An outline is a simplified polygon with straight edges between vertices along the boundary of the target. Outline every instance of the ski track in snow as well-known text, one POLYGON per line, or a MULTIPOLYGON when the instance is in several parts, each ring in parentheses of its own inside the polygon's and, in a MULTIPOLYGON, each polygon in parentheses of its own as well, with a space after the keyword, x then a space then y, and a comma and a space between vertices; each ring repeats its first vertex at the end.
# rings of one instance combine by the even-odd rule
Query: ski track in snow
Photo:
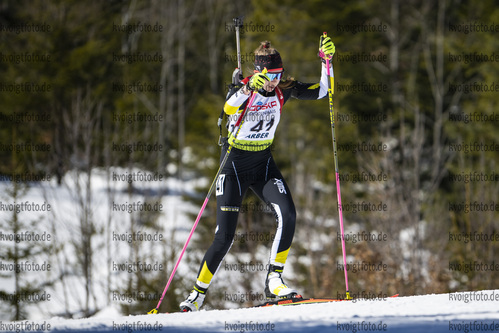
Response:
POLYGON ((34 323, 50 325, 51 332, 173 332, 350 332, 468 332, 486 331, 491 332, 499 331, 499 290, 402 297, 372 300, 360 300, 353 302, 339 302, 285 306, 277 306, 266 308, 249 308, 225 310, 204 310, 193 313, 178 313, 131 316, 124 317, 109 309, 102 312, 91 318, 74 320, 58 318, 36 321, 34 323))

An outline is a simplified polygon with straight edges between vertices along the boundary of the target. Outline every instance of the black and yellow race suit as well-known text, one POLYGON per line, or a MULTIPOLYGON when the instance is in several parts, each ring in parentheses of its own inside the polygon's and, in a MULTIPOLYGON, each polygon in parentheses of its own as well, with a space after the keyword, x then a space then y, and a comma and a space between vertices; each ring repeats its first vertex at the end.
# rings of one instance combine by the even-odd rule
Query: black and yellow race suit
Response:
MULTIPOLYGON (((286 88, 276 87, 275 91, 269 92, 262 90, 258 91, 252 104, 247 109, 240 129, 236 136, 237 129, 236 124, 242 111, 246 108, 249 97, 240 90, 233 93, 227 100, 224 106, 224 110, 229 116, 229 129, 228 144, 233 146, 227 161, 217 181, 216 187, 217 209, 217 225, 213 242, 203 258, 197 279, 195 288, 205 292, 222 261, 232 245, 236 230, 239 211, 246 191, 249 187, 258 197, 271 207, 276 217, 277 229, 270 253, 270 264, 283 267, 287 258, 295 231, 296 213, 290 190, 272 157, 271 148, 277 126, 280 120, 282 107, 291 97, 304 100, 311 100, 320 99, 326 96, 328 87, 326 69, 322 66, 322 74, 320 83, 303 83, 296 80, 286 88)), ((249 77, 242 81, 247 82, 249 77)))

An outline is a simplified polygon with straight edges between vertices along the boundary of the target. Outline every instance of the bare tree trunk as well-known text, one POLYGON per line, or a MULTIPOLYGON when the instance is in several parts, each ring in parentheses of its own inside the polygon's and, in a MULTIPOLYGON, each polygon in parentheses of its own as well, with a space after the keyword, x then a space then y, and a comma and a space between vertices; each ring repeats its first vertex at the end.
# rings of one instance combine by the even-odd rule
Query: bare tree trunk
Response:
POLYGON ((81 255, 80 267, 83 273, 85 296, 82 310, 85 316, 89 316, 94 313, 90 309, 90 303, 93 299, 95 305, 95 295, 93 291, 93 237, 95 233, 95 228, 92 211, 92 177, 91 173, 96 160, 97 154, 95 142, 95 135, 102 112, 102 103, 92 99, 90 87, 77 89, 73 98, 73 103, 69 113, 64 113, 64 121, 66 128, 66 133, 72 145, 72 152, 73 154, 71 158, 72 168, 76 172, 75 179, 75 187, 72 194, 79 207, 79 242, 75 244, 76 251, 81 255))
POLYGON ((189 35, 190 27, 190 19, 187 19, 183 0, 178 0, 178 14, 179 22, 178 45, 178 119, 178 179, 183 181, 183 161, 182 161, 185 142, 185 68, 185 48, 186 39, 189 35))
MULTIPOLYGON (((223 22, 224 17, 226 17, 225 13, 231 2, 225 1, 210 0, 205 2, 205 9, 208 13, 207 32, 207 47, 209 66, 210 89, 213 94, 217 94, 220 92, 218 79, 220 70, 224 66, 220 66, 220 59, 219 54, 224 38, 219 33, 221 25, 223 22)), ((225 22, 224 28, 227 23, 230 27, 232 22, 225 22)), ((226 34, 226 30, 221 34, 226 34)))
MULTIPOLYGON (((173 52, 177 33, 179 30, 177 18, 177 13, 174 0, 170 1, 155 3, 157 10, 160 14, 160 22, 166 27, 166 31, 161 36, 161 53, 164 60, 161 66, 160 75, 160 83, 164 88, 159 95, 159 112, 164 116, 164 121, 159 122, 159 133, 158 131, 159 142, 165 144, 165 151, 168 152, 172 148, 171 144, 174 131, 174 107, 175 99, 174 88, 176 88, 174 66, 177 58, 173 52)), ((164 173, 166 164, 169 160, 165 160, 164 154, 159 154, 158 159, 158 172, 164 173)))
MULTIPOLYGON (((427 25, 423 23, 424 45, 424 55, 426 70, 430 80, 431 91, 434 98, 434 113, 435 119, 433 123, 433 149, 432 156, 433 160, 432 169, 432 179, 436 181, 441 178, 442 162, 442 150, 443 142, 442 137, 443 117, 444 75, 444 36, 443 32, 445 17, 445 0, 438 0, 438 11, 436 29, 434 37, 428 30, 427 25), (430 42, 434 39, 435 45, 435 63, 433 63, 430 42)), ((432 6, 432 2, 426 2, 426 7, 425 12, 429 12, 432 6)))
MULTIPOLYGON (((186 7, 183 0, 178 0, 177 8, 178 28, 177 39, 178 37, 178 55, 177 59, 178 71, 178 79, 177 83, 178 87, 178 106, 177 104, 178 112, 178 178, 183 181, 183 154, 185 146, 185 120, 186 114, 185 99, 185 68, 186 46, 186 41, 190 39, 191 25, 198 16, 198 9, 201 3, 197 0, 192 9, 188 12, 186 11, 186 7)), ((210 45, 210 49, 215 47, 210 45)))

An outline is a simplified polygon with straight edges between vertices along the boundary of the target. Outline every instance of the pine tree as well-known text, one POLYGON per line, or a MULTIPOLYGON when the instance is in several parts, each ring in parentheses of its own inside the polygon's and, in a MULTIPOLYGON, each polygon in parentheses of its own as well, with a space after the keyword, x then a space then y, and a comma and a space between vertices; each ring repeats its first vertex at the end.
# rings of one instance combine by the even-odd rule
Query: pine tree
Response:
MULTIPOLYGON (((0 300, 4 309, 3 313, 8 315, 10 320, 21 320, 29 318, 29 306, 38 303, 51 300, 51 296, 46 289, 52 285, 48 277, 51 269, 51 262, 46 260, 49 256, 48 252, 52 236, 41 228, 43 218, 34 219, 27 217, 28 213, 20 206, 28 189, 25 183, 12 182, 11 186, 6 192, 2 202, 3 207, 8 207, 9 218, 1 219, 0 226, 0 241, 2 245, 0 249, 0 278, 14 281, 13 286, 6 287, 11 283, 2 283, 2 290, 0 290, 0 300)), ((27 202, 23 204, 37 204, 27 202)))

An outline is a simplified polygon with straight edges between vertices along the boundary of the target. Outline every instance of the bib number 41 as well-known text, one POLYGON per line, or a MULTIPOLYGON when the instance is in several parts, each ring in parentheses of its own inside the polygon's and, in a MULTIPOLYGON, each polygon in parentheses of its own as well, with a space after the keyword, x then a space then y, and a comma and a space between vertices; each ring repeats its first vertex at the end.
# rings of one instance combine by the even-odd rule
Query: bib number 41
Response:
POLYGON ((262 130, 265 125, 266 129, 264 130, 268 131, 271 129, 274 123, 274 117, 272 117, 264 126, 264 120, 260 120, 255 126, 253 126, 250 130, 254 132, 258 132, 262 131, 262 130))

